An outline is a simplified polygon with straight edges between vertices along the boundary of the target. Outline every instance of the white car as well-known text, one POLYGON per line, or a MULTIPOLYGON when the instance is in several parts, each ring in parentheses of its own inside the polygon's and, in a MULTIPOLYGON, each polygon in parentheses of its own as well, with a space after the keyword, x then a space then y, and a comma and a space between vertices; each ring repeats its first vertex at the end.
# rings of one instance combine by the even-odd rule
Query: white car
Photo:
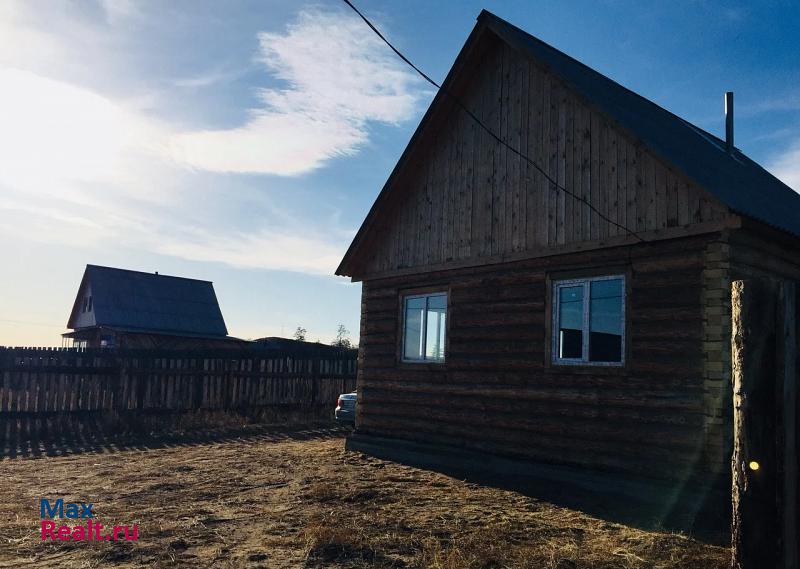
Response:
POLYGON ((337 422, 354 424, 355 422, 356 407, 357 401, 357 394, 354 390, 352 393, 340 394, 337 400, 337 405, 335 409, 335 418, 337 422))

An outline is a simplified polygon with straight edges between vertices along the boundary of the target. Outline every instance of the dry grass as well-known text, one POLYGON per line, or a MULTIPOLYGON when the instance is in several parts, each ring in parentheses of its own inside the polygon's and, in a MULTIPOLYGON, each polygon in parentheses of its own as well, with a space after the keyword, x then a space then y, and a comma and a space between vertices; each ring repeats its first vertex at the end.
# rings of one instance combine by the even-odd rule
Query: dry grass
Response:
POLYGON ((158 448, 129 448, 120 452, 0 461, 2 533, 0 537, 0 567, 222 567, 305 568, 556 569, 590 568, 639 569, 724 568, 729 562, 727 549, 705 545, 679 535, 642 531, 608 522, 511 492, 475 485, 436 474, 344 451, 341 435, 320 432, 307 439, 296 433, 250 435, 242 439, 158 448), (98 520, 105 525, 139 523, 139 542, 42 543, 38 535, 38 498, 53 497, 94 502, 98 520))

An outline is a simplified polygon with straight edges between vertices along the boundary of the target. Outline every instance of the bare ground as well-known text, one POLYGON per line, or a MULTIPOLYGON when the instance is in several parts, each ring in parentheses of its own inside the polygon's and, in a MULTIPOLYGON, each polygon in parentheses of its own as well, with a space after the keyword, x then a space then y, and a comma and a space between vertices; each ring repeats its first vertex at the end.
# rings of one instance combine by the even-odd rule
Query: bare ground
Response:
POLYGON ((692 568, 725 568, 729 562, 729 549, 700 543, 678 534, 643 531, 608 522, 509 491, 475 485, 439 474, 344 451, 343 432, 323 429, 304 431, 260 431, 198 441, 108 445, 63 456, 5 459, 0 464, 0 567, 171 567, 356 568, 365 567, 457 569, 692 568), (41 497, 93 502, 96 520, 106 525, 139 524, 139 541, 42 543, 39 533, 38 501, 41 497))

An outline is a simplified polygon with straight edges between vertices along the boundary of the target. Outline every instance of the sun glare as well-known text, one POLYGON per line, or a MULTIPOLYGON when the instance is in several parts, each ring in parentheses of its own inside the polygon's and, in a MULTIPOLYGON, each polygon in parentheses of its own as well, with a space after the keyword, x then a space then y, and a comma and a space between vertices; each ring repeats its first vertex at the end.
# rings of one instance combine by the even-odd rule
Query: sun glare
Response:
POLYGON ((5 125, 0 133, 0 154, 4 156, 4 166, 0 175, 12 184, 23 186, 38 182, 54 182, 60 180, 98 180, 112 175, 132 134, 124 112, 108 100, 89 91, 25 71, 3 68, 0 72, 0 124, 5 125))

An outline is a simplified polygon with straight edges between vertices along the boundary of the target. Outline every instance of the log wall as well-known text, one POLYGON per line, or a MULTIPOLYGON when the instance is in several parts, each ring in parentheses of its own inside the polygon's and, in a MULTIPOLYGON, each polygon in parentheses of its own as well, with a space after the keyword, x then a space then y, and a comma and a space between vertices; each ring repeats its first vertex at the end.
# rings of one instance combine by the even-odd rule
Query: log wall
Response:
POLYGON ((724 446, 719 434, 707 427, 716 410, 708 405, 704 345, 705 266, 710 246, 719 239, 716 234, 495 265, 365 281, 363 286, 359 381, 358 433, 452 445, 542 461, 677 479, 709 480, 729 467, 712 448, 724 446), (548 280, 576 271, 628 274, 626 366, 618 368, 551 366, 548 332, 548 280), (418 287, 435 287, 449 291, 447 361, 444 365, 399 363, 400 293, 418 287))

